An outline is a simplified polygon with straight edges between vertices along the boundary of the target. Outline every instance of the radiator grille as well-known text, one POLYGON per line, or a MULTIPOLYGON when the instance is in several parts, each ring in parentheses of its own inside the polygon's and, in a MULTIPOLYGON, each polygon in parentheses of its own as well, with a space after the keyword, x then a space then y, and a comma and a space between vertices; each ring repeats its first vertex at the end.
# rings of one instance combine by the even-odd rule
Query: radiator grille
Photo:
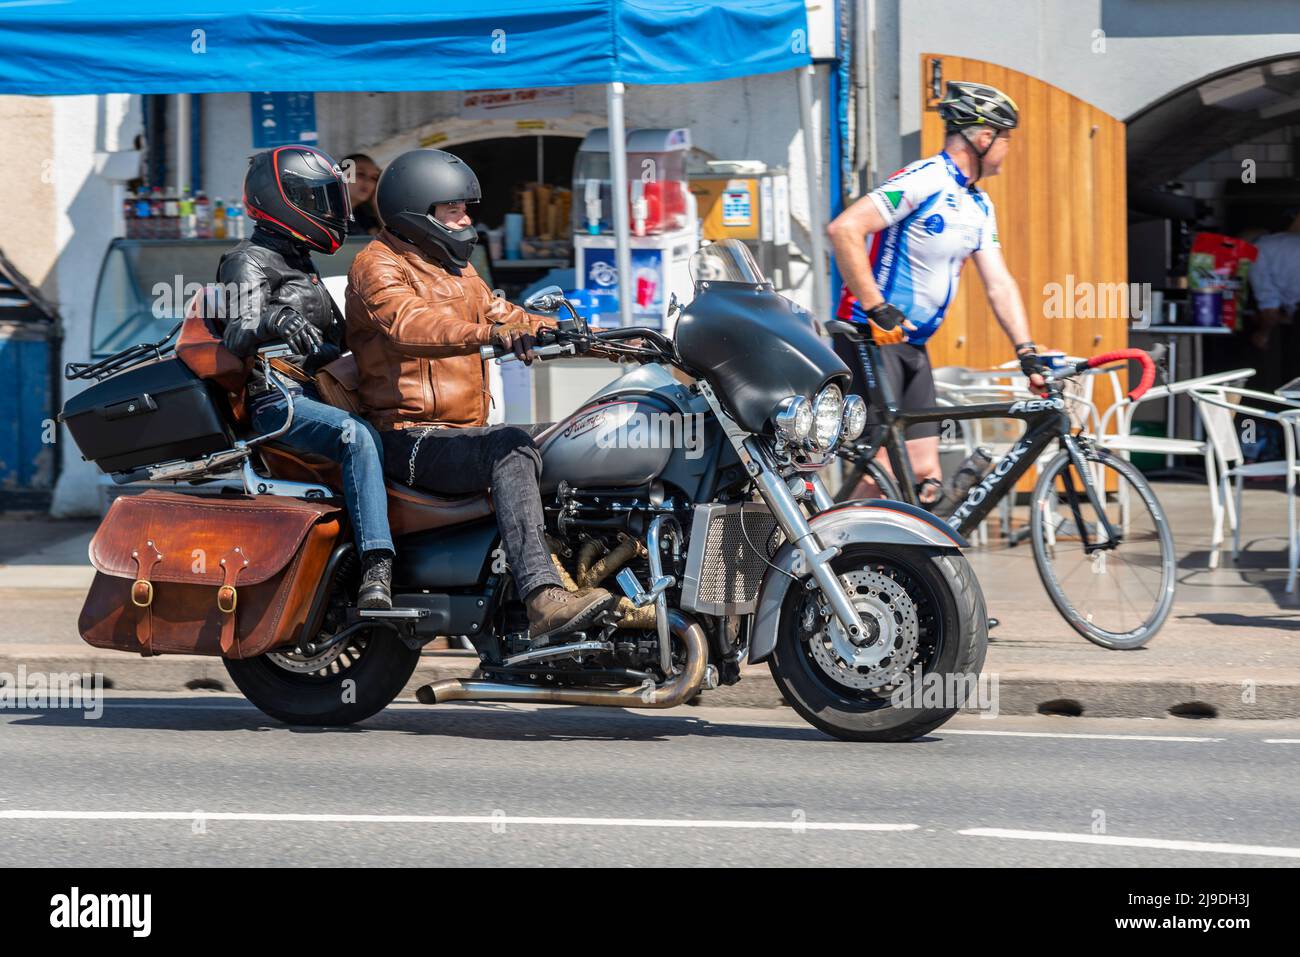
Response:
POLYGON ((746 613, 752 611, 768 562, 782 541, 782 535, 771 513, 763 504, 747 503, 743 506, 698 506, 694 520, 683 593, 682 604, 685 610, 711 614, 746 613))

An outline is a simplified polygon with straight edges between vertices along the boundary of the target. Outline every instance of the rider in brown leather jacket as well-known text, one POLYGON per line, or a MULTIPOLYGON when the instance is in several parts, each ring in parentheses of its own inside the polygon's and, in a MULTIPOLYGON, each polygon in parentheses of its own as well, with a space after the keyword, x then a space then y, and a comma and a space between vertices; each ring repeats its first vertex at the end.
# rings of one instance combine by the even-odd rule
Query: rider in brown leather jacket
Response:
POLYGON ((361 372, 360 397, 369 419, 380 431, 386 472, 400 482, 439 494, 466 494, 490 488, 509 567, 528 612, 530 635, 536 644, 592 623, 615 602, 603 588, 575 594, 565 591, 551 561, 539 489, 541 458, 529 432, 515 426, 486 426, 490 397, 479 347, 493 342, 531 361, 535 335, 552 320, 535 316, 493 294, 468 261, 477 238, 465 205, 481 198, 477 177, 460 159, 442 151, 420 148, 401 155, 385 169, 377 187, 377 204, 386 228, 357 257, 349 273, 346 307, 347 338, 361 372))

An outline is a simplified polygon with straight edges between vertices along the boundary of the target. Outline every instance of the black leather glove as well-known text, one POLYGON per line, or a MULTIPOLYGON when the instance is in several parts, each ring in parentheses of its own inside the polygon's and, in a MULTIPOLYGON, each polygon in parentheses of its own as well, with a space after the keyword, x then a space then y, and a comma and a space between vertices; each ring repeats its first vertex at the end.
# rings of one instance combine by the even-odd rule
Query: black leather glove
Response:
POLYGON ((290 348, 294 354, 306 357, 313 355, 324 343, 323 337, 320 331, 297 312, 289 308, 283 308, 268 321, 267 328, 290 348))
POLYGON ((339 358, 342 351, 336 346, 328 342, 324 342, 311 353, 307 355, 303 363, 303 370, 313 377, 319 369, 339 358))

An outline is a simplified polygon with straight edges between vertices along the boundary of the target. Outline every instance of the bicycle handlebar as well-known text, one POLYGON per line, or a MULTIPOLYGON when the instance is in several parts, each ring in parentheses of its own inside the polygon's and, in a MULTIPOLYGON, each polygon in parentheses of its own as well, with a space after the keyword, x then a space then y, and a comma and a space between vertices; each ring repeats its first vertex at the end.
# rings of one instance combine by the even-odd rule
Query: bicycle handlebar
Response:
POLYGON ((1139 349, 1122 349, 1098 355, 1087 359, 1084 365, 1088 368, 1094 368, 1114 362, 1130 360, 1137 361, 1142 365, 1142 373, 1139 383, 1125 397, 1130 401, 1136 402, 1149 390, 1154 383, 1156 375, 1156 363, 1148 353, 1139 349))

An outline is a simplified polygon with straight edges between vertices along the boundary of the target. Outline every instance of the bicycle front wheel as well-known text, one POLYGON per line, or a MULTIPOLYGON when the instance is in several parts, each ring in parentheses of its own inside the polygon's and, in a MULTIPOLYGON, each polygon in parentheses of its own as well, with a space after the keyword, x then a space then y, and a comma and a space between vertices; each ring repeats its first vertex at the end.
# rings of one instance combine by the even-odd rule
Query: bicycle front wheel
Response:
POLYGON ((1094 643, 1110 649, 1140 648, 1156 634, 1170 612, 1175 592, 1175 559, 1173 539, 1164 512, 1144 477, 1129 462, 1102 449, 1084 445, 1081 449, 1101 507, 1116 537, 1110 537, 1101 515, 1089 498, 1079 472, 1066 450, 1055 456, 1040 475, 1033 494, 1030 528, 1036 567, 1054 605, 1074 629, 1094 643))

